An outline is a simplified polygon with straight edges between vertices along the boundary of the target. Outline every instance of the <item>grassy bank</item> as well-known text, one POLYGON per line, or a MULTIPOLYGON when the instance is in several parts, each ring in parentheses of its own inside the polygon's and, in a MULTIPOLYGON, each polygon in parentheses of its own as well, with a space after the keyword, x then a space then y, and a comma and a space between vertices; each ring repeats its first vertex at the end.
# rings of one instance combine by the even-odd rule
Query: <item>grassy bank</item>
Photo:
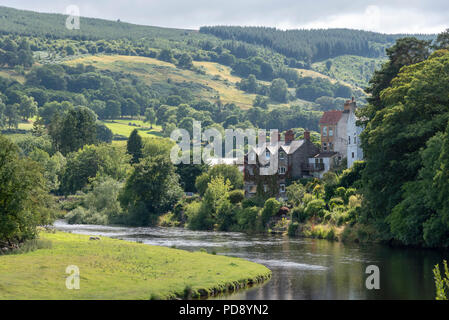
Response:
POLYGON ((41 233, 40 238, 45 241, 51 241, 51 248, 46 248, 26 253, 0 256, 0 299, 168 299, 178 297, 211 295, 228 290, 232 290, 270 278, 270 270, 261 265, 241 259, 214 255, 202 252, 193 252, 130 242, 115 239, 103 238, 99 241, 90 241, 88 236, 57 232, 55 233, 41 233), (80 290, 70 290, 66 289, 66 268, 70 265, 77 265, 80 271, 80 290))

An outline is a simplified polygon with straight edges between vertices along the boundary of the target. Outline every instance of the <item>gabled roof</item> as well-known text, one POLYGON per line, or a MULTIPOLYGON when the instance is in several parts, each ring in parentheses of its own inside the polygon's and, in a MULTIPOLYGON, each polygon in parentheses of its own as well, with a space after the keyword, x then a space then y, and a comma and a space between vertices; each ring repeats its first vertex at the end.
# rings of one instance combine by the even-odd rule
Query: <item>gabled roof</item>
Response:
POLYGON ((342 115, 343 111, 337 110, 332 110, 330 111, 325 111, 319 122, 321 124, 337 124, 340 119, 342 115))
POLYGON ((280 148, 287 154, 292 154, 300 147, 304 144, 304 140, 295 140, 288 143, 286 143, 283 141, 277 143, 277 145, 271 145, 270 143, 266 143, 261 146, 257 147, 253 147, 253 151, 259 156, 263 155, 266 149, 268 149, 269 150, 271 154, 277 154, 277 153, 280 148))
POLYGON ((327 152, 325 151, 323 152, 321 152, 314 156, 313 158, 331 158, 337 155, 339 153, 335 152, 327 151, 327 152))

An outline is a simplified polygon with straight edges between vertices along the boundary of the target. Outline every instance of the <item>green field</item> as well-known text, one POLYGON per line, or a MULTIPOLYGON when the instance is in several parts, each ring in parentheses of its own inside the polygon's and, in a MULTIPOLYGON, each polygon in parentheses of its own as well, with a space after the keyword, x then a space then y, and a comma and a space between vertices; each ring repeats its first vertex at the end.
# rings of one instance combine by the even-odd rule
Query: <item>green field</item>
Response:
POLYGON ((152 298, 165 299, 184 296, 185 287, 190 287, 193 293, 202 294, 222 291, 237 284, 241 286, 259 280, 268 279, 272 273, 269 269, 261 265, 238 258, 214 255, 203 252, 194 252, 142 244, 107 238, 90 242, 89 236, 57 232, 55 233, 41 233, 41 241, 51 241, 51 248, 39 249, 33 252, 0 256, 0 299, 148 299, 152 298), (66 267, 75 264, 80 270, 80 290, 66 288, 66 267))
POLYGON ((145 123, 141 120, 129 119, 114 119, 116 120, 111 120, 99 121, 104 124, 112 131, 114 135, 119 135, 123 136, 128 137, 134 129, 137 129, 142 137, 151 136, 160 136, 161 134, 162 127, 154 124, 151 130, 149 123, 145 123))

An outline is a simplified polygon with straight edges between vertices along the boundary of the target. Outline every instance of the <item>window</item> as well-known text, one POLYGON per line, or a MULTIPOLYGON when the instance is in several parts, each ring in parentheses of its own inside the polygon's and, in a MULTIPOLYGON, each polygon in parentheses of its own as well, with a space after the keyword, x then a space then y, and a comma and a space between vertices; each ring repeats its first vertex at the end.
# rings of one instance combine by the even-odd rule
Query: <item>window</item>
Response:
POLYGON ((280 192, 283 193, 285 192, 285 184, 280 184, 280 192))
POLYGON ((348 144, 351 144, 351 136, 348 136, 348 144))
POLYGON ((323 136, 327 136, 327 128, 325 125, 323 128, 323 136))
POLYGON ((333 136, 333 128, 329 128, 329 136, 333 136))
POLYGON ((249 193, 253 194, 257 192, 257 186, 253 185, 254 186, 250 186, 249 189, 249 193))
POLYGON ((267 192, 268 190, 268 185, 264 184, 263 187, 264 192, 267 192))
POLYGON ((357 136, 354 136, 354 144, 357 144, 357 136))
POLYGON ((266 150, 266 152, 265 156, 268 161, 270 158, 270 151, 268 150, 266 150))
POLYGON ((323 150, 326 151, 327 149, 327 143, 323 143, 323 150))
POLYGON ((280 175, 281 174, 285 174, 286 172, 286 168, 284 167, 279 167, 278 171, 280 175))
POLYGON ((354 152, 352 152, 352 158, 354 158, 355 154, 354 156, 354 152))
POLYGON ((329 142, 329 151, 332 151, 333 149, 333 143, 331 142, 329 142))
POLYGON ((255 161, 255 157, 256 159, 255 154, 254 152, 251 152, 250 155, 249 159, 250 157, 250 161, 255 161))
POLYGON ((282 151, 280 151, 279 156, 280 159, 283 160, 285 159, 285 153, 282 151))

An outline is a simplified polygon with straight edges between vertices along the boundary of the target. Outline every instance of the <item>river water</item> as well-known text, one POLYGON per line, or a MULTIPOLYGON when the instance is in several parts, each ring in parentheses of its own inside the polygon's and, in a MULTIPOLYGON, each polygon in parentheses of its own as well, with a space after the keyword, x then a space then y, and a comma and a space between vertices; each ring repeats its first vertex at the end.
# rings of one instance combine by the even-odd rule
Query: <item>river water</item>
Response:
POLYGON ((138 228, 89 225, 70 225, 59 219, 54 226, 59 230, 83 234, 103 236, 141 242, 146 244, 173 247, 193 251, 203 249, 218 254, 239 257, 265 265, 272 270, 272 279, 265 284, 218 298, 227 299, 435 299, 435 290, 432 269, 435 264, 441 263, 443 259, 449 260, 449 252, 432 250, 393 248, 382 245, 350 245, 325 240, 294 238, 266 235, 248 235, 240 233, 191 231, 179 228, 145 227, 138 228), (368 275, 365 270, 370 265, 377 265, 380 271, 380 289, 368 290, 364 284, 368 275))

